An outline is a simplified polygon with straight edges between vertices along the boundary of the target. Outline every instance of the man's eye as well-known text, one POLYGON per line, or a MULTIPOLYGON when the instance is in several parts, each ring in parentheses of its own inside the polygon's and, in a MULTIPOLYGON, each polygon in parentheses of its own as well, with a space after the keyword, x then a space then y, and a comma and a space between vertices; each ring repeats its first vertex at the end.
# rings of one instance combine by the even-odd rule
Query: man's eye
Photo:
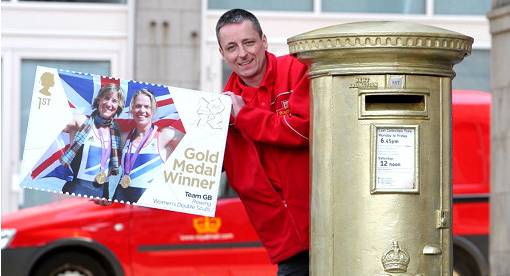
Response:
POLYGON ((252 46, 256 43, 253 41, 247 41, 245 44, 248 46, 252 46))

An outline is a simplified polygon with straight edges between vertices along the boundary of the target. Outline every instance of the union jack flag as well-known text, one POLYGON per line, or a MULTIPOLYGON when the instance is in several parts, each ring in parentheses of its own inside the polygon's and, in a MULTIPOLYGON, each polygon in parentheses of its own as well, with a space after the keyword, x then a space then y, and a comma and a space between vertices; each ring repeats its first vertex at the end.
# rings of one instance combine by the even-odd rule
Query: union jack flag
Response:
MULTIPOLYGON (((159 128, 171 126, 179 130, 184 133, 185 130, 173 102, 171 92, 167 86, 153 84, 113 78, 103 76, 79 73, 58 69, 58 77, 55 81, 60 81, 67 97, 70 109, 73 109, 73 113, 79 113, 87 116, 91 114, 93 101, 96 97, 101 87, 110 83, 114 83, 122 87, 126 101, 124 109, 120 115, 116 120, 120 127, 121 131, 130 131, 134 126, 129 109, 132 98, 136 91, 144 88, 150 91, 155 97, 157 105, 157 110, 153 117, 153 121, 159 128)), ((73 172, 68 168, 61 165, 59 159, 70 144, 68 133, 61 133, 51 145, 35 166, 30 175, 32 180, 54 177, 67 181, 71 181, 73 177, 73 172)))
POLYGON ((62 133, 57 138, 54 143, 52 143, 46 152, 41 159, 34 168, 31 173, 31 178, 36 179, 50 177, 56 177, 61 179, 65 181, 71 181, 73 178, 73 173, 70 169, 65 167, 60 163, 59 159, 65 151, 69 146, 69 135, 62 133))
POLYGON ((130 81, 121 81, 120 85, 125 92, 127 93, 125 106, 123 111, 117 120, 120 126, 122 131, 130 131, 134 126, 129 109, 133 95, 139 90, 144 88, 150 91, 155 96, 157 108, 156 114, 153 115, 153 122, 160 128, 167 126, 171 126, 185 133, 185 130, 180 119, 171 96, 171 92, 167 86, 146 83, 129 80, 130 81))

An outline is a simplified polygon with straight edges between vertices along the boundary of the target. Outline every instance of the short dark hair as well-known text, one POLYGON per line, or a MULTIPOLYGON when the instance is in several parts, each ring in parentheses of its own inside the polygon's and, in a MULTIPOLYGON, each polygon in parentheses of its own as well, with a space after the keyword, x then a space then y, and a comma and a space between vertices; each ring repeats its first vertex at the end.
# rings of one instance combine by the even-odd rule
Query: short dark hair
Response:
POLYGON ((255 29, 262 39, 263 34, 262 29, 258 20, 252 13, 243 9, 231 9, 223 14, 219 19, 216 26, 216 35, 219 44, 220 40, 219 37, 219 33, 220 29, 226 25, 233 24, 239 24, 247 20, 251 21, 255 29))
POLYGON ((115 113, 117 116, 121 114, 125 104, 125 99, 123 89, 118 85, 113 83, 109 83, 101 87, 98 93, 93 102, 93 109, 97 109, 99 105, 99 100, 107 95, 109 95, 115 93, 117 94, 119 102, 117 109, 115 113))

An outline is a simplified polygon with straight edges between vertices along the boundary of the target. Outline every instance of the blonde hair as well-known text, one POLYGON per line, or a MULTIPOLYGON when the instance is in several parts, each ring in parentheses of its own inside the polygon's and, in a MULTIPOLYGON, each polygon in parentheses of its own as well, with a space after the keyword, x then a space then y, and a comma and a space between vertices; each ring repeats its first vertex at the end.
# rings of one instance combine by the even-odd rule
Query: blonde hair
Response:
POLYGON ((125 105, 124 91, 123 90, 120 86, 116 84, 111 83, 105 85, 101 87, 96 97, 93 102, 93 109, 97 109, 99 104, 99 100, 109 94, 116 93, 117 93, 118 99, 119 100, 117 109, 115 113, 117 116, 121 114, 123 109, 125 105))

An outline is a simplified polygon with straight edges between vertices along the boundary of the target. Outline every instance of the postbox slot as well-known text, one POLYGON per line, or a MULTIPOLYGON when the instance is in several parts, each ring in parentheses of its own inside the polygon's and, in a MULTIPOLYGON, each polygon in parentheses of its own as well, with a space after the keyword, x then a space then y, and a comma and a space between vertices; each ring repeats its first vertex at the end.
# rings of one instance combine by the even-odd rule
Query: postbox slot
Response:
POLYGON ((410 111, 425 111, 426 106, 425 99, 424 95, 415 95, 397 94, 399 95, 391 94, 379 94, 375 95, 365 95, 365 111, 383 111, 387 110, 410 111))
POLYGON ((424 119, 429 119, 429 102, 430 92, 426 89, 380 89, 378 90, 360 90, 359 95, 359 119, 399 118, 410 117, 424 119))

